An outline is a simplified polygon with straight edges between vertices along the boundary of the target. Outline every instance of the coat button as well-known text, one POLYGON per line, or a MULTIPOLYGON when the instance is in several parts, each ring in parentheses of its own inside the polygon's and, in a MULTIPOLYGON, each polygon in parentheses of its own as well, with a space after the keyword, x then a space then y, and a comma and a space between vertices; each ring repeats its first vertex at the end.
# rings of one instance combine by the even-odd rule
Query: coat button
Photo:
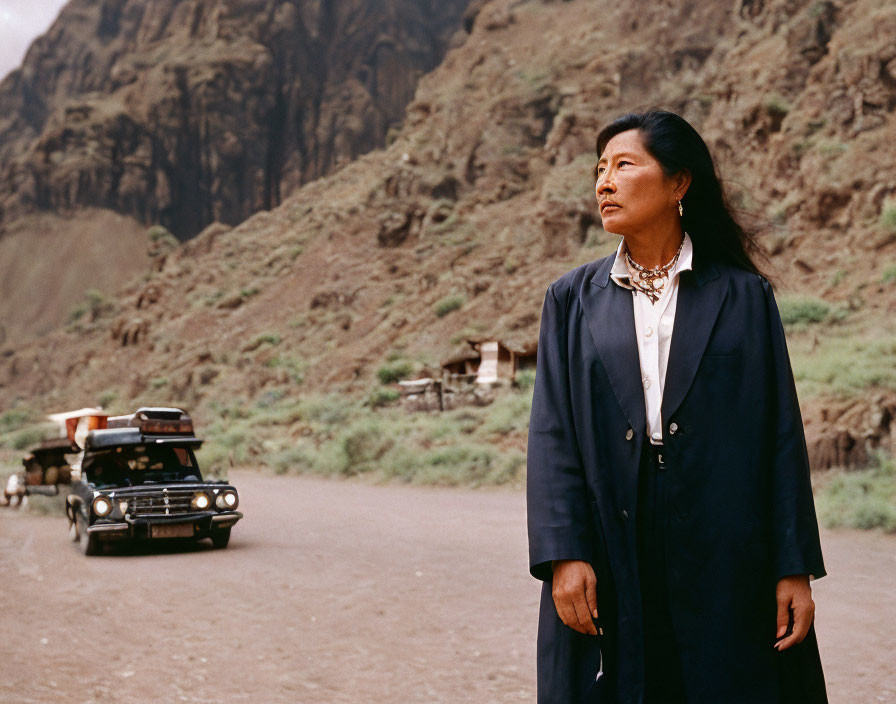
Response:
POLYGON ((623 509, 621 513, 623 520, 627 520, 629 515, 627 511, 623 509))
POLYGON ((678 431, 679 427, 677 423, 672 422, 669 427, 669 431, 670 435, 674 434, 678 431))
POLYGON ((629 428, 626 433, 625 437, 627 441, 631 441, 633 439, 634 435, 633 429, 629 428))

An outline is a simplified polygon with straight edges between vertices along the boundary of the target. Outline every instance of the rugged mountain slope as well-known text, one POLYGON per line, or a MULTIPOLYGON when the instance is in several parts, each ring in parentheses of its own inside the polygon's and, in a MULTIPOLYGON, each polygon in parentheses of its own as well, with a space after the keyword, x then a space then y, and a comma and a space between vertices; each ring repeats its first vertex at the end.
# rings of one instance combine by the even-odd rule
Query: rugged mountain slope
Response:
POLYGON ((0 216, 5 222, 21 212, 35 209, 57 211, 86 206, 109 208, 147 224, 160 223, 184 240, 214 220, 235 225, 257 210, 275 207, 294 187, 384 143, 388 127, 399 120, 421 73, 436 66, 452 34, 459 29, 467 0, 295 0, 71 0, 49 31, 32 45, 21 69, 10 74, 0 86, 0 216))
POLYGON ((72 219, 45 212, 12 223, 6 236, 0 238, 0 345, 19 346, 26 340, 46 334, 61 327, 86 304, 85 295, 95 298, 116 290, 131 279, 143 275, 149 266, 145 228, 131 218, 107 210, 85 208, 72 219))
MULTIPOLYGON (((465 44, 450 51, 439 68, 422 79, 400 135, 390 147, 364 156, 332 175, 307 184, 272 211, 257 214, 236 228, 215 225, 168 256, 148 279, 123 290, 114 310, 23 350, 8 346, 0 363, 0 396, 40 404, 85 403, 113 391, 121 401, 183 402, 201 413, 213 401, 311 389, 362 390, 388 358, 406 357, 422 372, 436 366, 462 334, 478 333, 523 339, 535 337, 544 287, 571 266, 613 251, 616 239, 600 228, 590 178, 594 134, 603 122, 632 107, 659 104, 684 113, 708 139, 737 201, 763 231, 781 296, 793 291, 826 301, 838 315, 796 336, 797 346, 822 355, 842 344, 848 355, 867 351, 847 346, 857 337, 887 354, 894 352, 896 171, 892 141, 896 95, 896 6, 863 0, 836 3, 787 0, 688 3, 518 2, 496 0, 483 4, 465 44)), ((867 377, 836 404, 823 392, 807 400, 806 412, 815 456, 854 461, 870 446, 893 447, 896 411, 892 375, 867 377)))
POLYGON ((215 220, 236 226, 256 210, 274 208, 293 188, 385 143, 388 128, 400 121, 420 74, 438 64, 453 33, 463 34, 461 16, 469 0, 340 0, 71 0, 48 32, 33 43, 21 67, 0 83, 0 246, 26 262, 34 251, 42 251, 41 278, 5 257, 0 263, 3 288, 16 294, 0 297, 0 335, 21 340, 65 323, 70 309, 86 289, 101 289, 108 295, 134 275, 134 262, 146 263, 146 241, 135 233, 159 223, 184 240, 215 220), (105 261, 98 248, 70 246, 77 233, 99 234, 126 265, 105 261), (49 229, 70 243, 62 248, 49 247, 38 233, 49 229), (99 219, 118 226, 97 230, 96 208, 115 211, 99 219), (52 225, 48 213, 66 218, 52 225))

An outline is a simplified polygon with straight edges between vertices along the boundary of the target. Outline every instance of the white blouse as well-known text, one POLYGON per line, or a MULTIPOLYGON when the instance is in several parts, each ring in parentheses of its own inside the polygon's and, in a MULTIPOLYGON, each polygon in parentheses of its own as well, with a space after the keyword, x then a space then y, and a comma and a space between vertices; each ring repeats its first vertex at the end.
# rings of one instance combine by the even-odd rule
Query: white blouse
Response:
POLYGON ((632 291, 633 309, 647 419, 647 426, 651 444, 662 444, 662 422, 661 413, 662 397, 676 310, 679 273, 692 269, 693 247, 690 237, 685 233, 681 252, 659 299, 653 305, 645 294, 639 292, 630 285, 630 273, 625 259, 624 240, 620 242, 610 276, 616 284, 632 291))

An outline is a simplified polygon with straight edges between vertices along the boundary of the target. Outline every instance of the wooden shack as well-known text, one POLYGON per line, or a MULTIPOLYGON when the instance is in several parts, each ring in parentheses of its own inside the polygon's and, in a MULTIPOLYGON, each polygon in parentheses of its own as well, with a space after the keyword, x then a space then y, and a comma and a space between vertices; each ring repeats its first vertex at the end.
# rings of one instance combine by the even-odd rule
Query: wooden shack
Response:
POLYGON ((518 371, 535 368, 537 355, 537 339, 526 342, 484 338, 466 338, 462 346, 441 363, 444 375, 456 380, 464 379, 478 383, 487 384, 514 380, 518 371))

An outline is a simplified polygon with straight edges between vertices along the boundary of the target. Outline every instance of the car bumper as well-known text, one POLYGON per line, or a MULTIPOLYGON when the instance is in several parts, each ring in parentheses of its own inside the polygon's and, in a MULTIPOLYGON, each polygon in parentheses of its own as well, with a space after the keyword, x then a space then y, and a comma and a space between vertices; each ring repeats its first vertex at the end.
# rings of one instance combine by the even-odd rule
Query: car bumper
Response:
POLYGON ((208 538, 219 530, 229 528, 238 522, 244 515, 238 511, 208 512, 187 514, 179 516, 151 517, 126 517, 122 520, 114 520, 95 523, 87 528, 88 535, 96 535, 102 539, 148 539, 160 537, 174 537, 171 533, 177 533, 176 537, 208 538))

